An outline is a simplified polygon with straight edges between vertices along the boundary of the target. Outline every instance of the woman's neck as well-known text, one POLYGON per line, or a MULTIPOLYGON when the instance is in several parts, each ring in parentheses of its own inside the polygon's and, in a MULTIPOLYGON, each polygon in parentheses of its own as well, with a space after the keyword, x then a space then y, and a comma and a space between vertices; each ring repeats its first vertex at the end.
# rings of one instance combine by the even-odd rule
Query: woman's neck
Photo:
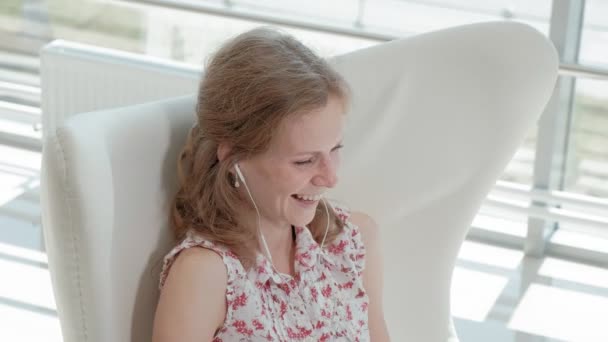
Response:
MULTIPOLYGON (((256 212, 243 214, 242 221, 248 225, 247 228, 253 231, 262 234, 269 250, 272 256, 273 260, 278 257, 285 258, 292 254, 292 250, 295 246, 292 225, 286 222, 278 223, 269 221, 263 216, 260 217, 260 223, 258 228, 258 217, 256 212)), ((260 235, 260 244, 259 248, 264 255, 267 253, 262 241, 262 237, 260 235)))

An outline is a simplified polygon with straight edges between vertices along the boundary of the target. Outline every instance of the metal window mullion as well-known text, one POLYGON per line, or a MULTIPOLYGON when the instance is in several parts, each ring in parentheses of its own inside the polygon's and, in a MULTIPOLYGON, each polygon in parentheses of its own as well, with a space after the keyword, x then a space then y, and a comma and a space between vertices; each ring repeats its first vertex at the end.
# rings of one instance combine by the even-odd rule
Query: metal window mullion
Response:
MULTIPOLYGON (((535 159, 534 163, 533 188, 543 190, 562 190, 563 188, 568 158, 569 135, 572 119, 572 111, 575 87, 575 78, 560 76, 551 97, 539 122, 538 129, 535 159)), ((560 59, 560 63, 577 63, 581 36, 585 1, 571 0, 553 0, 549 36, 557 49, 560 59)), ((524 251, 527 255, 536 256, 542 256, 545 252, 546 244, 558 225, 557 221, 530 217, 528 221, 527 235, 524 244, 524 251)), ((534 200, 531 205, 539 207, 546 207, 550 204, 543 201, 534 200)))

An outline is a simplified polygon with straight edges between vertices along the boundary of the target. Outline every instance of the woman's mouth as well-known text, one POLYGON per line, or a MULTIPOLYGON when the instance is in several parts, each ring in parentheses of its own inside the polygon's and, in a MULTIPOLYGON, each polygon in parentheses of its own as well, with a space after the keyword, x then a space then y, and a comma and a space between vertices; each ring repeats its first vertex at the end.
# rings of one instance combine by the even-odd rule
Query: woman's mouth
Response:
POLYGON ((318 200, 307 200, 300 198, 298 198, 296 194, 295 194, 290 197, 294 198, 297 203, 302 206, 307 208, 316 205, 318 202, 318 200))

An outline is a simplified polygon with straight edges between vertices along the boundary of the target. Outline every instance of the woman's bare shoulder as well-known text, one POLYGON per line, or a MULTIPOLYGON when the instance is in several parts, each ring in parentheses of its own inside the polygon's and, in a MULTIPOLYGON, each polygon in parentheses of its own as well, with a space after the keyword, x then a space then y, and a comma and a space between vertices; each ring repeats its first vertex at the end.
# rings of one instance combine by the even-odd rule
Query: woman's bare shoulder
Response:
POLYGON ((362 236, 363 243, 366 245, 370 244, 373 241, 377 241, 379 233, 379 228, 377 222, 369 215, 361 211, 355 211, 351 213, 349 218, 350 222, 357 226, 362 236))
MULTIPOLYGON (((215 290, 224 294, 227 284, 227 271, 222 258, 217 252, 211 249, 197 246, 194 246, 181 251, 176 258, 170 270, 165 286, 166 288, 172 281, 174 286, 179 287, 185 287, 193 285, 203 285, 211 290, 215 290)), ((200 290, 192 295, 199 295, 200 290)))
POLYGON ((153 342, 173 341, 177 340, 182 341, 211 340, 215 332, 223 323, 226 312, 225 296, 227 285, 227 271, 221 256, 216 252, 207 248, 191 247, 180 252, 170 269, 159 299, 154 324, 153 342))

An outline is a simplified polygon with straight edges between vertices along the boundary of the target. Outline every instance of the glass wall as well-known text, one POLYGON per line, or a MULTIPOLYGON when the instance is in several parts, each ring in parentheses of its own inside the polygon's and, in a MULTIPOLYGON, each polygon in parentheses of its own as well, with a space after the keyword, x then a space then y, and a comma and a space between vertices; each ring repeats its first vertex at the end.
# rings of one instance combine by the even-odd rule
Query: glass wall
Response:
POLYGON ((577 79, 572 125, 570 129, 570 141, 567 170, 567 177, 564 190, 602 198, 608 198, 608 80, 577 79))
MULTIPOLYGON (((545 0, 540 1, 424 0, 348 0, 326 1, 231 0, 215 1, 147 0, 3 0, 0 4, 0 134, 36 139, 40 139, 40 89, 38 51, 45 44, 57 38, 149 55, 202 66, 208 54, 228 38, 256 26, 268 24, 282 27, 324 56, 340 54, 381 43, 388 40, 464 24, 495 20, 508 20, 526 23, 549 35, 552 27, 565 27, 567 16, 560 17, 555 14, 555 4, 562 6, 566 2, 545 0)), ((563 155, 557 156, 565 162, 553 171, 562 181, 560 187, 549 189, 600 199, 608 198, 608 80, 576 77, 571 98, 559 100, 572 108, 569 120, 559 124, 566 125, 565 146, 557 146, 549 152, 543 147, 539 150, 538 138, 541 127, 532 128, 499 180, 515 186, 527 187, 526 193, 540 182, 535 174, 536 154, 542 156, 563 149, 563 155)), ((570 4, 585 4, 582 30, 575 28, 568 33, 581 36, 577 60, 561 62, 608 75, 608 1, 590 0, 570 4)), ((473 225, 477 228, 525 238, 528 230, 527 214, 507 212, 484 206, 473 225)), ((606 217, 606 207, 570 204, 561 205, 560 209, 606 217)), ((597 232, 592 229, 578 229, 575 224, 563 222, 557 227, 573 231, 597 232)))

